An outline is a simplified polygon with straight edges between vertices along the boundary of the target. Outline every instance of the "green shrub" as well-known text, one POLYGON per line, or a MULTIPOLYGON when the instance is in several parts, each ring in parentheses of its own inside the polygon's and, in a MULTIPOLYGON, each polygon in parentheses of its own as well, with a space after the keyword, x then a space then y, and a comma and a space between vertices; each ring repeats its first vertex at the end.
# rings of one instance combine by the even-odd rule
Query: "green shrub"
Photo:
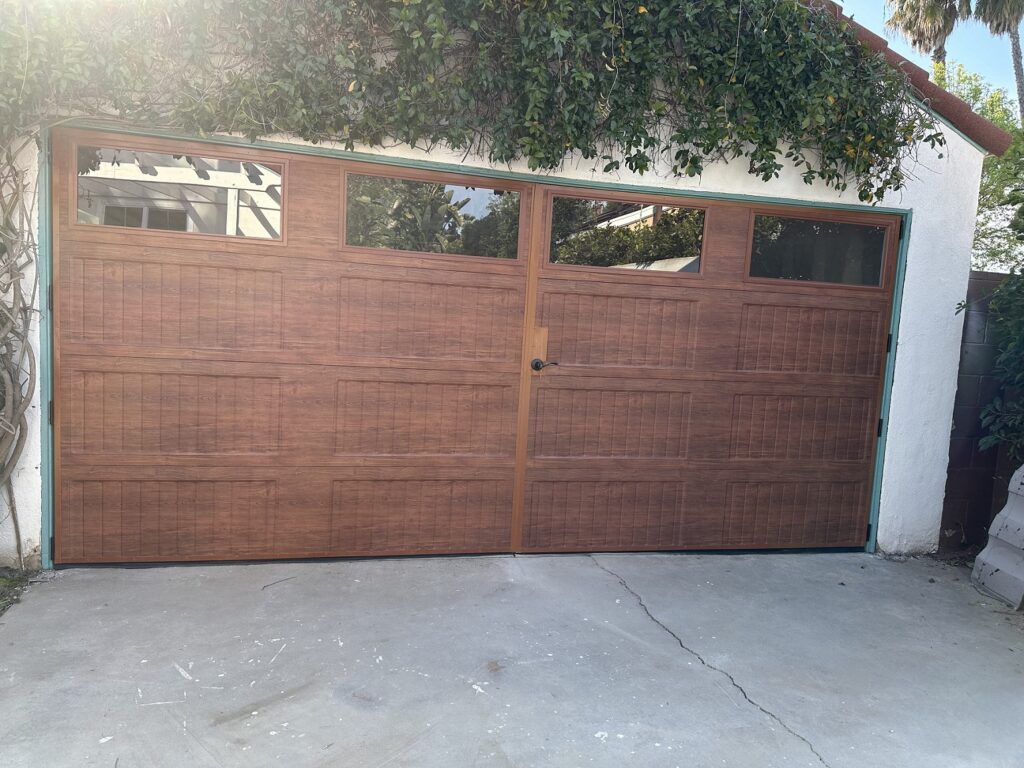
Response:
POLYGON ((1014 465, 1024 462, 1024 382, 1024 274, 1016 273, 1010 275, 992 294, 990 305, 990 319, 996 335, 997 355, 995 362, 995 374, 1000 382, 1002 391, 981 413, 982 424, 989 430, 979 443, 982 449, 1005 444, 1014 465))

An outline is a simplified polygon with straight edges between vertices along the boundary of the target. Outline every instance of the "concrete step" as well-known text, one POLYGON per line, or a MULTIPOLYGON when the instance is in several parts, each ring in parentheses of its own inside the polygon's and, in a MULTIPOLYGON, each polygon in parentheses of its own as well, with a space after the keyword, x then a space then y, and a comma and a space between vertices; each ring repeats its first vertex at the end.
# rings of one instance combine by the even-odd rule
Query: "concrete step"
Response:
POLYGON ((1008 603, 1016 610, 1024 609, 1024 465, 1015 472, 1010 484, 1008 501, 1003 509, 995 518, 990 526, 988 543, 976 559, 972 575, 973 581, 980 589, 1008 603))

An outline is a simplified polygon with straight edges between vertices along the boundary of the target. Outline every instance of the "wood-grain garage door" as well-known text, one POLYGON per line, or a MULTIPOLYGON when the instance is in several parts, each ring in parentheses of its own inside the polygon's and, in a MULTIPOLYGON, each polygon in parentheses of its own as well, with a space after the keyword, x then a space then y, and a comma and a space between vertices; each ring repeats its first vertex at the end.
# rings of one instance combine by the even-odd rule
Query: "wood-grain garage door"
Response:
POLYGON ((897 231, 893 217, 818 214, 625 195, 611 201, 542 185, 392 169, 329 158, 83 131, 62 131, 54 141, 55 429, 57 452, 56 561, 60 563, 206 560, 426 553, 828 546, 853 546, 864 542, 897 231))
POLYGON ((709 549, 860 546, 865 543, 898 227, 894 217, 858 216, 733 205, 681 204, 679 199, 635 196, 601 199, 592 194, 547 190, 541 198, 552 231, 538 243, 536 323, 547 346, 539 356, 559 365, 543 367, 532 384, 521 546, 522 551, 709 549), (646 254, 638 259, 628 247, 604 248, 610 226, 639 227, 662 232, 639 241, 646 254), (578 218, 581 202, 592 217, 584 228, 558 226, 578 218))

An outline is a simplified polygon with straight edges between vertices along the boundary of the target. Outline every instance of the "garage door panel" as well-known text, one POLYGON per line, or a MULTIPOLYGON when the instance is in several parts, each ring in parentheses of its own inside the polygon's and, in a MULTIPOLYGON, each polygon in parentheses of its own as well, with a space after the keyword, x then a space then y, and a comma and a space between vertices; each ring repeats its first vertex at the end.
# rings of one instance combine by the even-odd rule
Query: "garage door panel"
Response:
POLYGON ((284 226, 287 245, 294 250, 310 249, 323 253, 334 251, 339 246, 338 213, 341 203, 341 179, 336 162, 292 156, 286 156, 286 168, 283 211, 285 216, 284 226))
POLYGON ((289 345, 289 349, 275 350, 260 350, 257 356, 252 351, 208 349, 204 350, 162 349, 133 345, 92 344, 79 342, 69 342, 62 347, 68 355, 101 357, 109 364, 122 358, 158 361, 187 361, 189 365, 216 364, 249 364, 258 359, 261 366, 300 366, 334 368, 356 368, 366 371, 385 369, 389 371, 458 372, 472 373, 481 370, 480 362, 485 362, 490 375, 520 374, 519 360, 499 362, 448 359, 440 358, 431 359, 343 356, 329 350, 325 351, 315 346, 289 345))
POLYGON ((572 457, 582 459, 602 457, 683 458, 688 454, 692 393, 677 387, 660 388, 629 386, 629 382, 601 383, 607 380, 575 380, 576 386, 537 387, 532 403, 529 454, 531 458, 572 457))
POLYGON ((553 479, 529 483, 527 495, 524 544, 527 551, 630 551, 682 549, 695 546, 711 549, 721 537, 721 520, 709 511, 714 509, 703 488, 682 480, 553 479))
POLYGON ((876 382, 868 379, 862 388, 836 382, 812 395, 792 393, 807 391, 806 385, 780 381, 767 386, 759 382, 681 381, 573 376, 560 370, 537 378, 532 396, 530 420, 529 455, 532 460, 566 457, 584 460, 606 457, 660 459, 760 459, 776 461, 842 461, 866 463, 870 459, 874 436, 876 382))
POLYGON ((743 307, 736 366, 738 370, 766 371, 861 376, 877 376, 880 371, 884 349, 879 343, 882 326, 882 308, 853 310, 833 307, 816 307, 745 303, 743 307))
POLYGON ((678 278, 685 283, 671 298, 652 297, 650 289, 633 284, 634 275, 624 277, 631 282, 613 294, 605 283, 597 287, 579 282, 541 280, 537 325, 548 329, 548 357, 564 365, 709 371, 740 371, 809 373, 843 376, 878 376, 884 355, 879 346, 887 310, 884 298, 843 302, 816 297, 795 302, 788 296, 765 292, 755 302, 756 291, 731 292, 694 286, 689 278, 678 278))
POLYGON ((87 477, 75 477, 73 473, 63 481, 61 491, 62 504, 57 557, 62 562, 100 562, 245 558, 266 557, 273 551, 273 526, 277 511, 277 481, 267 479, 149 479, 108 478, 92 471, 87 477))
POLYGON ((745 260, 736 256, 744 255, 749 247, 751 219, 752 215, 748 206, 724 205, 707 208, 702 263, 702 274, 707 280, 723 281, 729 286, 745 278, 745 260))
POLYGON ((726 500, 723 512, 723 546, 728 548, 861 546, 865 533, 866 484, 862 481, 825 481, 815 480, 776 482, 730 482, 726 484, 726 500))
POLYGON ((63 391, 67 392, 62 413, 63 445, 69 457, 82 453, 111 455, 144 453, 153 455, 178 453, 223 455, 279 452, 280 448, 282 386, 280 378, 263 376, 181 374, 174 372, 131 372, 104 370, 101 365, 66 372, 62 376, 63 391))
POLYGON ((331 508, 331 549, 354 554, 395 554, 508 551, 510 538, 509 508, 512 500, 512 478, 437 478, 430 474, 416 477, 365 479, 336 479, 332 485, 331 508))
POLYGON ((199 348, 272 349, 281 345, 282 275, 277 271, 206 265, 168 263, 156 260, 128 260, 110 256, 103 258, 67 256, 62 288, 63 316, 67 341, 145 346, 149 348, 192 349, 199 348))
POLYGON ((543 285, 540 302, 539 325, 549 329, 549 356, 561 364, 692 369, 697 338, 698 302, 686 299, 595 293, 564 292, 543 285))
POLYGON ((860 481, 824 481, 820 479, 778 482, 761 479, 750 482, 709 482, 705 480, 649 480, 606 477, 599 479, 553 479, 533 482, 528 486, 524 543, 528 550, 546 551, 800 548, 861 546, 864 535, 865 484, 860 481))
POLYGON ((488 361, 509 359, 517 354, 521 343, 522 309, 522 292, 511 286, 447 285, 438 281, 436 274, 433 280, 384 280, 352 277, 339 279, 334 299, 337 319, 337 349, 342 354, 379 357, 439 358, 488 361))
POLYGON ((397 250, 373 247, 357 248, 343 246, 334 253, 332 261, 344 264, 346 270, 356 273, 379 276, 384 279, 419 279, 419 275, 451 274, 457 282, 459 275, 474 275, 484 284, 492 284, 508 278, 523 278, 526 270, 526 260, 522 255, 517 259, 499 259, 488 257, 397 250))
POLYGON ((868 428, 874 417, 874 401, 868 397, 827 397, 812 395, 786 395, 738 394, 733 397, 730 436, 730 458, 757 458, 782 461, 843 461, 864 462, 870 458, 872 439, 868 428))
POLYGON ((492 383, 400 381, 368 381, 339 379, 336 384, 334 439, 333 455, 395 455, 456 454, 470 456, 512 457, 515 439, 514 408, 515 388, 509 384, 492 383))

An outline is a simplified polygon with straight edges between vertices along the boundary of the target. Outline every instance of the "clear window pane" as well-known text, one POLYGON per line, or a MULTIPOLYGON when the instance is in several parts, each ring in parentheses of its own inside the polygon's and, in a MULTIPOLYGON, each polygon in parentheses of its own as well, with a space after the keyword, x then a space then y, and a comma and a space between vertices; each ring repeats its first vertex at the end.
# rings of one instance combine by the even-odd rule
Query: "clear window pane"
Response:
POLYGON ((699 272, 700 266, 704 221, 704 210, 658 204, 634 203, 566 197, 555 197, 553 203, 550 257, 552 263, 669 272, 699 272))
POLYGON ((278 166, 188 155, 175 155, 141 150, 92 147, 78 147, 78 201, 77 222, 82 223, 270 239, 279 239, 281 230, 282 169, 278 166))
POLYGON ((519 227, 520 193, 484 187, 469 187, 450 184, 353 174, 347 177, 346 244, 356 246, 513 259, 517 258, 519 227))
POLYGON ((880 286, 885 244, 885 228, 868 225, 773 216, 758 216, 755 220, 750 275, 754 277, 762 277, 871 286, 880 286))

